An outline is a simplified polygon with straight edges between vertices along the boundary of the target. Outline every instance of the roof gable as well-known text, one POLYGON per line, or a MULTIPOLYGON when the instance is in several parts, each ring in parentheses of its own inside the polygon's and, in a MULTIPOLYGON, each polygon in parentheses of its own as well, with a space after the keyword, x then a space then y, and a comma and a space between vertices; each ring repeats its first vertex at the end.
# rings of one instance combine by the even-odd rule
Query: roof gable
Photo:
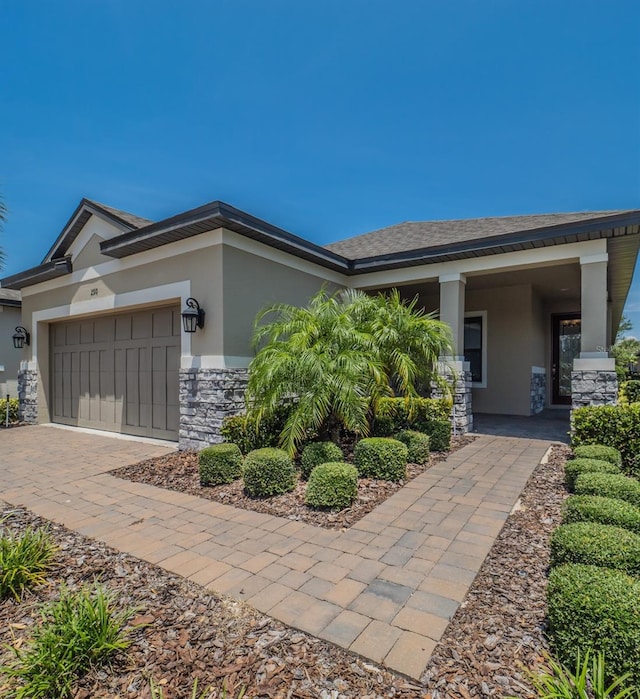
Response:
MULTIPOLYGON (((97 217, 110 224, 112 231, 104 231, 104 238, 111 238, 140 228, 149 225, 151 221, 123 211, 83 198, 43 260, 42 264, 70 255, 72 246, 92 217, 97 217)), ((76 245, 75 254, 79 252, 76 245)))

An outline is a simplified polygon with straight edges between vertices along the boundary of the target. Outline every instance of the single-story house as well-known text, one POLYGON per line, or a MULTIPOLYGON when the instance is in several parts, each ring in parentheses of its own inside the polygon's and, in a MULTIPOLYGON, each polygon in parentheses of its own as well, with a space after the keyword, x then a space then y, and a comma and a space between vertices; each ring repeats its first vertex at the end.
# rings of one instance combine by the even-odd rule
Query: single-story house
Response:
MULTIPOLYGON (((18 395, 18 374, 21 356, 14 347, 12 336, 21 322, 21 296, 20 291, 16 290, 0 288, 0 398, 4 398, 8 395, 16 399, 18 395)), ((0 420, 4 419, 0 415, 0 420)))
POLYGON ((22 323, 32 336, 23 350, 19 384, 23 418, 31 422, 54 422, 179 441, 181 447, 197 447, 218 439, 222 417, 241 409, 255 315, 271 302, 303 304, 322 286, 373 291, 396 288, 451 325, 456 356, 443 359, 443 367, 458 376, 454 416, 457 429, 470 429, 473 412, 531 416, 545 408, 614 402, 618 393, 613 360, 608 356, 632 279, 640 241, 640 210, 607 211, 402 223, 322 247, 219 201, 155 222, 83 199, 39 266, 3 279, 1 286, 22 291, 22 323), (181 313, 191 298, 205 311, 204 322, 193 334, 182 329, 181 313))

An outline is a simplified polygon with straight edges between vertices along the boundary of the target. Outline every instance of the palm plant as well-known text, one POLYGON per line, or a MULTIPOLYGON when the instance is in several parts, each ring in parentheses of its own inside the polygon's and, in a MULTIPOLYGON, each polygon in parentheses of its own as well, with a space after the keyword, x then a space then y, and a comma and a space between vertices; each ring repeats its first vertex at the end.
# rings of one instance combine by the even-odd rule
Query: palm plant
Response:
POLYGON ((384 373, 373 338, 358 324, 348 304, 322 290, 311 299, 308 307, 302 308, 286 304, 276 304, 265 309, 257 316, 254 340, 259 349, 249 368, 247 403, 259 422, 263 417, 274 413, 281 403, 289 401, 295 402, 281 434, 281 446, 292 454, 311 429, 322 437, 337 441, 341 427, 365 435, 368 429, 368 412, 372 401, 390 392, 384 378, 384 373), (271 318, 267 323, 260 325, 265 318, 271 318))
POLYGON ((395 392, 405 396, 416 395, 416 385, 431 378, 437 357, 450 351, 450 331, 446 325, 416 309, 417 299, 407 304, 396 290, 389 295, 370 296, 360 291, 347 291, 332 295, 321 289, 305 308, 276 303, 262 311, 256 319, 254 340, 257 352, 249 367, 247 404, 259 423, 262 418, 273 414, 282 402, 292 402, 292 408, 281 435, 281 446, 292 455, 310 431, 316 432, 320 438, 337 441, 343 428, 362 436, 368 433, 371 414, 380 398, 395 392))

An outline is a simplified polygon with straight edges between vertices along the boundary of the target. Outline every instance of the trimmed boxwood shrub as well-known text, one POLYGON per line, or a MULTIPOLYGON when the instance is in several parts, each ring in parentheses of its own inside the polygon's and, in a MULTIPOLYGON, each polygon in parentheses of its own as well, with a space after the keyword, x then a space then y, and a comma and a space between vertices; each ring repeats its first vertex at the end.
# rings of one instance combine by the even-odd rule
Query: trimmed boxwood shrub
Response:
POLYGON ((306 487, 305 502, 314 507, 321 507, 342 509, 347 507, 357 498, 358 488, 358 471, 353 465, 342 462, 329 462, 318 465, 312 470, 306 487))
POLYGON ((398 481, 406 478, 406 470, 408 449, 404 444, 396 439, 377 437, 361 439, 355 446, 354 455, 354 463, 360 476, 389 481, 398 481))
POLYGON ((557 659, 568 667, 574 667, 577 652, 583 656, 588 651, 601 651, 606 655, 607 667, 615 677, 630 671, 636 683, 640 681, 640 583, 622 572, 593 566, 575 565, 563 565, 551 571, 547 590, 549 627, 548 632, 552 650, 557 659))
POLYGON ((244 456, 253 450, 268 447, 278 447, 280 436, 290 411, 290 406, 283 405, 278 407, 273 416, 262 419, 258 428, 255 417, 252 413, 231 416, 224 418, 221 429, 221 433, 225 442, 237 444, 244 456))
POLYGON ((615 526, 590 522, 578 522, 562 525, 553 531, 550 542, 551 548, 551 565, 556 566, 566 563, 573 563, 618 569, 636 575, 640 572, 640 535, 615 526))
POLYGON ((640 506, 640 483, 636 479, 619 474, 597 473, 585 473, 578 476, 574 485, 574 490, 576 494, 583 495, 598 495, 627 501, 636 506, 640 506))
POLYGON ((593 458, 577 458, 572 460, 567 461, 565 465, 565 483, 568 489, 572 492, 577 477, 584 473, 609 473, 620 474, 620 467, 608 461, 600 460, 593 458))
POLYGON ((245 458, 243 470, 244 488, 248 495, 254 497, 267 497, 284 493, 293 490, 296 484, 296 472, 293 462, 284 450, 273 448, 263 448, 250 452, 245 458))
POLYGON ((224 443, 210 446, 201 450, 198 455, 200 484, 206 486, 230 483, 242 475, 242 466, 243 458, 239 447, 235 444, 228 444, 224 443))
POLYGON ((563 523, 586 522, 596 522, 616 526, 640 534, 640 508, 622 500, 594 495, 573 495, 566 500, 563 506, 563 523))
POLYGON ((640 402, 614 406, 609 405, 580 407, 572 412, 572 425, 573 429, 572 446, 577 446, 591 444, 603 444, 618 449, 622 456, 622 465, 624 473, 630 473, 635 455, 640 453, 640 402))
POLYGON ((430 436, 414 430, 403 430, 395 435, 395 439, 402 442, 407 446, 408 454, 408 462, 416 464, 424 464, 428 462, 430 454, 430 436))
POLYGON ((329 462, 340 462, 344 458, 344 454, 339 446, 333 442, 326 441, 324 442, 313 442, 305 446, 302 452, 300 464, 302 477, 307 480, 315 467, 321 464, 329 462))
POLYGON ((628 380, 624 385, 624 392, 626 396, 629 403, 640 402, 640 380, 628 380))
POLYGON ((573 451, 576 458, 581 458, 594 459, 603 461, 607 461, 619 467, 621 466, 622 462, 620 451, 612 447, 610 447, 600 444, 591 444, 585 445, 576 446, 573 451))
POLYGON ((431 451, 442 452, 449 451, 451 447, 451 422, 447 419, 443 420, 440 419, 431 421, 419 430, 427 433, 430 437, 431 451))

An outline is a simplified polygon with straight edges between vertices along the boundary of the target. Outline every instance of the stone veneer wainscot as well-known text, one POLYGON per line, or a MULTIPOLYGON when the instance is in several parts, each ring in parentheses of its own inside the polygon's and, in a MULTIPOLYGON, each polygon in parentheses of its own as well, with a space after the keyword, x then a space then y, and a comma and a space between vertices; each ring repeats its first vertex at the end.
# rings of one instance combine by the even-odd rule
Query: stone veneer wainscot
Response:
POLYGON ((618 382, 615 370, 574 370, 571 375, 572 397, 572 409, 586 406, 616 404, 618 396, 618 382))
POLYGON ((18 374, 19 419, 23 422, 30 424, 37 424, 37 405, 38 375, 36 370, 30 369, 19 369, 18 374))
POLYGON ((222 441, 221 429, 224 418, 244 411, 244 395, 248 378, 247 369, 212 369, 192 368, 180 370, 179 377, 180 424, 179 429, 179 449, 200 449, 208 445, 222 441))

